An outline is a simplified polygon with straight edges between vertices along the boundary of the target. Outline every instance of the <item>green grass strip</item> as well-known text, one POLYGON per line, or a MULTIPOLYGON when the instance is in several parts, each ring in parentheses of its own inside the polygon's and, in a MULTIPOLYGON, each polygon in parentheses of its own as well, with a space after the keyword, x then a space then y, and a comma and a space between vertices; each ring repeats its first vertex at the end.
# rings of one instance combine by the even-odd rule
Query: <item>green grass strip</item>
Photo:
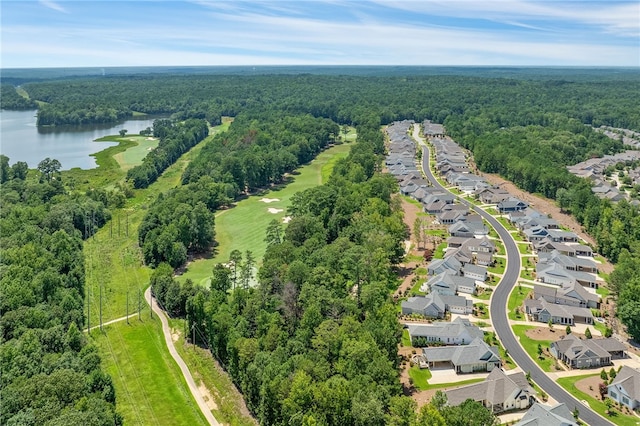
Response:
POLYGON ((105 327, 104 333, 95 330, 91 333, 100 350, 104 367, 112 377, 117 396, 117 409, 122 414, 127 425, 207 425, 206 421, 193 398, 177 365, 169 354, 162 334, 160 321, 156 316, 152 321, 147 314, 142 321, 133 318, 128 326, 125 322, 116 323, 105 327))

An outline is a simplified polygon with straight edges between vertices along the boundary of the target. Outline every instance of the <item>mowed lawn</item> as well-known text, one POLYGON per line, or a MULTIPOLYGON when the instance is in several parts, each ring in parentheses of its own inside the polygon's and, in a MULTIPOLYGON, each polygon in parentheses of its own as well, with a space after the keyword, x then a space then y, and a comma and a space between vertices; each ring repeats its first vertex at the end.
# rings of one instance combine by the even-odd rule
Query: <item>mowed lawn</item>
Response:
POLYGON ((94 329, 91 334, 100 349, 103 365, 113 379, 117 400, 117 409, 123 416, 126 425, 207 425, 206 421, 193 398, 179 369, 166 348, 159 318, 150 319, 147 311, 140 322, 137 317, 130 319, 130 326, 125 321, 106 326, 103 333, 94 329))
POLYGON ((114 155, 114 159, 116 160, 123 171, 127 171, 137 165, 141 164, 142 161, 151 150, 158 146, 159 140, 155 138, 151 138, 144 136, 133 136, 124 138, 137 144, 123 152, 118 153, 114 155))
POLYGON ((327 180, 336 161, 347 156, 352 144, 342 144, 330 148, 322 152, 309 164, 298 169, 286 186, 262 192, 258 195, 251 196, 238 202, 231 208, 217 212, 215 220, 215 226, 217 246, 213 257, 195 260, 188 265, 184 273, 178 277, 179 281, 183 282, 188 278, 194 282, 203 285, 207 284, 215 264, 219 262, 228 262, 231 251, 240 250, 244 255, 249 249, 259 264, 266 250, 265 233, 268 225, 274 218, 285 226, 283 220, 286 216, 291 197, 297 192, 320 185, 327 180), (271 213, 269 209, 273 209, 277 213, 271 213), (265 199, 278 201, 265 202, 265 199))

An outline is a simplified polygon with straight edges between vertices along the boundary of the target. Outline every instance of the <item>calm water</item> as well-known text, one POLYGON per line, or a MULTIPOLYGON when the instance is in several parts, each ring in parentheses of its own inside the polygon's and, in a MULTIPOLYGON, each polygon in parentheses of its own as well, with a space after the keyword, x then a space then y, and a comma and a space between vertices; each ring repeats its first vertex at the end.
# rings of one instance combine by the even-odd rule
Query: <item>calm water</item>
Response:
POLYGON ((76 167, 84 169, 96 168, 95 158, 89 156, 117 143, 111 142, 94 142, 95 139, 110 135, 118 134, 120 129, 127 129, 129 134, 137 134, 142 130, 151 127, 155 118, 132 119, 117 123, 94 125, 71 126, 48 128, 36 128, 36 111, 9 111, 1 110, 0 115, 0 153, 10 157, 10 164, 20 161, 26 161, 30 168, 36 168, 38 163, 46 157, 59 160, 64 171, 76 167))

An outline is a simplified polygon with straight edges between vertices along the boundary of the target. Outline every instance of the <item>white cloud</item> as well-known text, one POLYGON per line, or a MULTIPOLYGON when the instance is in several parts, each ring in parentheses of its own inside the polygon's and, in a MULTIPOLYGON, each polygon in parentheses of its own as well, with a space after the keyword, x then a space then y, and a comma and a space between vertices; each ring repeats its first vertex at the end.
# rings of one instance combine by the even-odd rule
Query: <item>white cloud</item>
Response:
POLYGON ((44 6, 50 9, 60 12, 64 13, 68 13, 68 11, 63 7, 57 3, 51 0, 39 0, 39 3, 44 6))

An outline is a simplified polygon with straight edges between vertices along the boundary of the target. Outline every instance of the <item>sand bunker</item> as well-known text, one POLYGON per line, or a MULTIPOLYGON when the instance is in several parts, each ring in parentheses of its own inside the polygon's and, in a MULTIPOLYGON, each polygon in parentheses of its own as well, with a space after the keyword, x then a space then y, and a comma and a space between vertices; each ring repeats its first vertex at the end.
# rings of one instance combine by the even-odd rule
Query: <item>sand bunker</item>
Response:
POLYGON ((291 220, 292 219, 291 216, 287 216, 283 218, 283 223, 289 223, 291 220))
POLYGON ((259 200, 265 203, 270 203, 280 201, 280 200, 276 198, 270 199, 272 198, 263 198, 259 200))
POLYGON ((269 213, 276 214, 284 211, 284 209, 270 208, 268 210, 269 213))

